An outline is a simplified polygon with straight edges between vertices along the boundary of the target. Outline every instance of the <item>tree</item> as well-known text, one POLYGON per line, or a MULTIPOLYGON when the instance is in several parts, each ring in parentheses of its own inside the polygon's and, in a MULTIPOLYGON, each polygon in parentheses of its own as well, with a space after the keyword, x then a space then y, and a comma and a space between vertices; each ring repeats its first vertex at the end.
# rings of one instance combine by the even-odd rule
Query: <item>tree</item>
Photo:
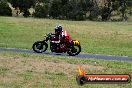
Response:
POLYGON ((97 0, 94 0, 90 1, 90 0, 86 3, 88 3, 89 8, 88 8, 90 12, 89 19, 92 20, 97 20, 98 17, 100 13, 100 9, 98 5, 97 0))
POLYGON ((110 19, 111 11, 110 7, 107 5, 105 5, 102 9, 102 15, 101 13, 102 21, 106 21, 110 19))
POLYGON ((132 0, 127 0, 126 4, 127 6, 128 11, 129 10, 128 12, 131 16, 132 14, 132 0))
POLYGON ((67 19, 68 7, 69 0, 61 0, 61 13, 62 19, 67 19))
POLYGON ((61 4, 64 5, 62 7, 62 11, 63 15, 66 19, 75 20, 84 20, 84 15, 85 15, 81 4, 80 1, 74 0, 68 0, 70 1, 65 1, 65 4, 61 4))
POLYGON ((53 0, 51 4, 51 6, 49 14, 51 16, 54 18, 60 18, 61 14, 61 1, 59 0, 53 0))
POLYGON ((121 8, 120 10, 122 14, 122 20, 127 20, 126 11, 127 7, 126 4, 126 0, 121 0, 119 1, 121 8))
POLYGON ((28 10, 30 8, 35 5, 36 0, 8 0, 12 5, 15 9, 19 8, 21 12, 24 12, 23 16, 26 17, 28 17, 30 14, 28 10))
POLYGON ((37 6, 36 4, 35 10, 34 17, 42 18, 46 18, 48 14, 48 12, 47 7, 48 9, 47 5, 43 4, 43 5, 38 4, 37 6))
POLYGON ((8 4, 7 3, 7 2, 3 0, 4 1, 0 1, 0 15, 3 16, 12 16, 12 11, 8 4))
POLYGON ((36 3, 48 3, 52 0, 36 0, 36 3))
POLYGON ((105 4, 105 5, 102 9, 102 13, 101 17, 102 15, 102 20, 109 20, 112 15, 110 14, 115 11, 120 14, 116 14, 118 15, 121 15, 122 20, 127 20, 126 12, 127 8, 127 4, 126 1, 128 0, 107 0, 107 2, 103 4, 105 4))

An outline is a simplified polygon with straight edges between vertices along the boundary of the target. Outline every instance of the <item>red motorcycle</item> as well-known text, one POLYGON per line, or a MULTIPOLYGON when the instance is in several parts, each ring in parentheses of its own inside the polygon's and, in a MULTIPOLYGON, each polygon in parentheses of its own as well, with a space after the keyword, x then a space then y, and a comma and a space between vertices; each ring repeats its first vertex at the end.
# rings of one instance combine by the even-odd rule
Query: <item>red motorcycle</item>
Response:
POLYGON ((50 34, 46 34, 46 36, 45 36, 43 41, 38 41, 34 43, 32 47, 35 52, 40 53, 45 52, 47 50, 48 46, 48 40, 50 44, 50 48, 51 52, 60 53, 67 53, 71 56, 73 56, 78 55, 81 51, 81 49, 80 42, 77 40, 68 41, 60 43, 54 41, 57 41, 58 37, 57 39, 56 36, 54 34, 48 33, 50 34))

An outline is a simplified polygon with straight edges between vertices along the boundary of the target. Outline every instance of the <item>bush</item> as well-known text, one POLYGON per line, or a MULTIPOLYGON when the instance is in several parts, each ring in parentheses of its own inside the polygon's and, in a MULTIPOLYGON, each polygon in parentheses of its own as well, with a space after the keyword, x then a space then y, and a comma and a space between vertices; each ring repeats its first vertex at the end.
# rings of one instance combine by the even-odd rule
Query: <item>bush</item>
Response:
POLYGON ((30 13, 28 9, 24 9, 23 12, 24 12, 23 16, 25 17, 29 17, 30 13))
POLYGON ((61 13, 62 7, 61 0, 53 0, 51 4, 50 11, 49 10, 49 15, 54 18, 60 18, 61 15, 62 17, 62 11, 61 13))
POLYGON ((46 18, 48 14, 48 11, 46 6, 44 5, 38 5, 35 7, 35 11, 33 15, 33 16, 39 18, 46 18))
POLYGON ((12 11, 8 4, 5 2, 0 2, 0 15, 3 16, 12 16, 12 11))
POLYGON ((69 12, 68 14, 68 17, 67 18, 71 20, 85 20, 86 19, 85 14, 83 11, 77 11, 73 12, 69 12))
POLYGON ((88 19, 95 21, 93 20, 98 20, 98 16, 100 15, 101 11, 99 7, 93 7, 93 8, 90 12, 90 14, 88 18, 90 18, 88 19))

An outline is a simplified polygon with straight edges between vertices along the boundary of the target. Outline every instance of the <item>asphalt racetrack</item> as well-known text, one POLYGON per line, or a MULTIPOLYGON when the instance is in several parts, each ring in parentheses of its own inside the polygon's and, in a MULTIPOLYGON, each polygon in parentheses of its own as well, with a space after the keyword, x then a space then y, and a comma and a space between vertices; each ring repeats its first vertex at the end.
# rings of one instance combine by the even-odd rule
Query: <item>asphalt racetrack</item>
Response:
MULTIPOLYGON (((99 59, 112 60, 119 60, 128 61, 132 61, 132 57, 124 56, 115 56, 109 55, 95 54, 84 54, 80 53, 79 55, 75 56, 68 56, 67 54, 63 54, 59 53, 60 54, 56 53, 53 53, 49 51, 47 51, 43 53, 39 53, 40 54, 54 55, 52 56, 58 55, 70 57, 74 57, 86 59, 87 58, 92 58, 99 59)), ((39 54, 37 53, 35 53, 33 50, 23 49, 9 48, 0 48, 0 52, 7 51, 20 52, 29 53, 31 53, 34 54, 32 53, 39 54)))

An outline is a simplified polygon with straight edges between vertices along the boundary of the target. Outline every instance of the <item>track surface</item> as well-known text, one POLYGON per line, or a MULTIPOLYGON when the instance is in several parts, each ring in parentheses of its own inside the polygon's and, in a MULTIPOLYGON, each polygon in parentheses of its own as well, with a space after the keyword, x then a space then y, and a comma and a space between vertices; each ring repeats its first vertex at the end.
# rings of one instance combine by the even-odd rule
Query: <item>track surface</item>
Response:
MULTIPOLYGON (((132 61, 132 57, 124 56, 116 56, 108 55, 94 54, 82 54, 82 53, 76 56, 73 57, 81 58, 85 59, 86 58, 94 58, 99 59, 112 60, 121 60, 128 61, 132 61)), ((0 52, 4 51, 8 51, 19 52, 31 53, 35 53, 33 50, 22 49, 10 48, 0 48, 0 52)), ((46 53, 40 53, 42 54, 55 55, 67 56, 67 54, 59 54, 48 52, 44 52, 46 53)), ((36 54, 37 54, 38 53, 36 53, 36 54)))

